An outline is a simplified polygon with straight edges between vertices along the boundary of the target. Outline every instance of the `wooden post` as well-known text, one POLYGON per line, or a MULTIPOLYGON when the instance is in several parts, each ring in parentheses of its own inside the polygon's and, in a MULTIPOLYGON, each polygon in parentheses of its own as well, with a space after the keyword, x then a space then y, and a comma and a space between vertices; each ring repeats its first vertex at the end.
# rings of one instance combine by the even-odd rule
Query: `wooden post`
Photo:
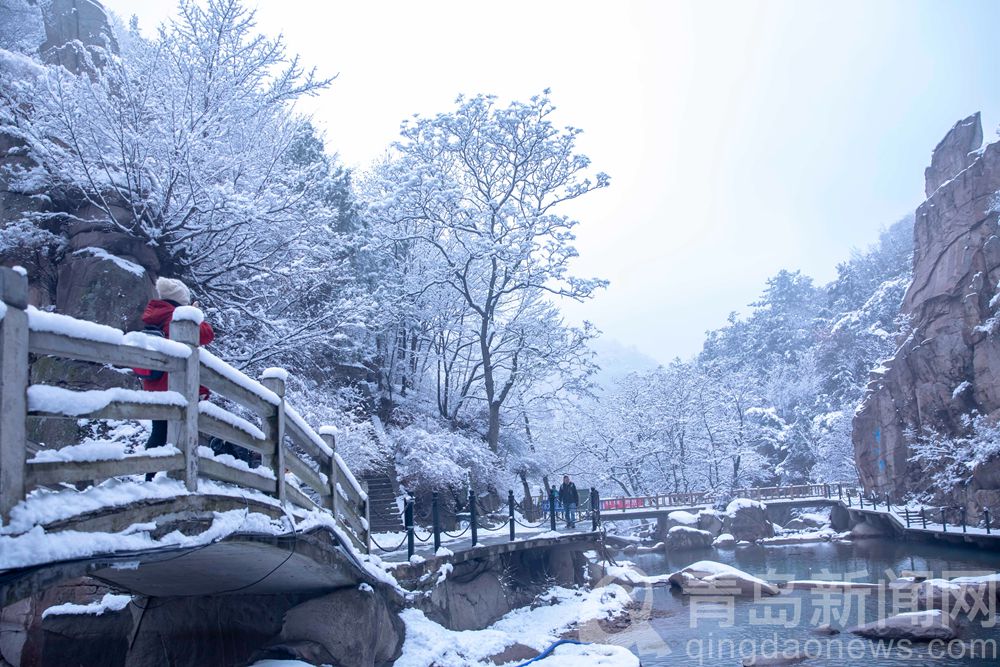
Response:
POLYGON ((331 497, 329 509, 333 513, 335 520, 339 522, 340 510, 342 500, 338 491, 339 479, 339 468, 336 455, 336 440, 333 432, 333 428, 328 425, 320 429, 320 436, 331 450, 331 460, 328 472, 331 497))
POLYGON ((270 462, 276 478, 276 497, 283 506, 287 499, 285 479, 285 451, 284 442, 286 413, 285 412, 285 398, 286 380, 280 373, 265 373, 260 382, 279 397, 279 403, 276 407, 273 415, 264 421, 265 440, 274 444, 274 451, 270 462))
POLYGON ((27 277, 3 266, 0 270, 0 301, 4 312, 0 321, 0 520, 9 520, 11 509, 25 498, 27 391, 29 380, 28 356, 29 344, 28 318, 25 310, 27 306, 27 277))
MULTIPOLYGON (((170 372, 168 376, 168 389, 182 395, 187 401, 187 406, 181 410, 181 420, 168 422, 168 430, 167 441, 181 450, 185 460, 183 478, 187 491, 196 492, 198 488, 198 461, 199 375, 200 364, 198 350, 200 339, 200 316, 196 319, 178 318, 177 308, 169 327, 170 339, 187 345, 192 348, 191 354, 186 358, 182 370, 170 372)), ((183 312, 191 313, 189 308, 183 312)))

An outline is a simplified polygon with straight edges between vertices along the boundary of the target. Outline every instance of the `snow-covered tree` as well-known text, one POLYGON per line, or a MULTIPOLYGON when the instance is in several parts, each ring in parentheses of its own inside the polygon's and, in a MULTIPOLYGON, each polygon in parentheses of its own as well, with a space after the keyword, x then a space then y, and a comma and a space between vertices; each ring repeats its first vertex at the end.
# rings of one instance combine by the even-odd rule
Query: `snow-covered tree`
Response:
POLYGON ((454 419, 463 411, 484 412, 486 440, 494 453, 499 449, 504 407, 523 390, 518 385, 534 383, 544 376, 563 376, 580 358, 580 341, 591 335, 586 329, 575 331, 564 325, 550 301, 553 297, 586 300, 605 282, 571 276, 569 264, 576 253, 572 238, 577 221, 560 214, 560 205, 609 184, 607 175, 587 176, 590 160, 574 151, 579 129, 556 127, 550 118, 554 109, 546 94, 502 107, 493 96, 460 97, 454 111, 405 123, 393 158, 375 170, 363 189, 369 201, 367 214, 382 227, 385 242, 392 247, 405 301, 398 310, 397 333, 389 336, 388 355, 404 369, 397 372, 402 392, 422 368, 420 359, 432 351, 439 410, 454 419))

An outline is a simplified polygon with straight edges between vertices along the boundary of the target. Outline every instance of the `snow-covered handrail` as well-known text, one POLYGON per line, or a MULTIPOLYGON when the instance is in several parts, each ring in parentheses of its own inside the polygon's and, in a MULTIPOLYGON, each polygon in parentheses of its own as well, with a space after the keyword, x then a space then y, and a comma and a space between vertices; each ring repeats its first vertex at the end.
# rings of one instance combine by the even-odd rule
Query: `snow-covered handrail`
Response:
POLYGON ((188 492, 198 493, 200 479, 220 481, 272 495, 281 503, 331 513, 357 548, 368 551, 368 495, 338 454, 332 428, 315 431, 285 399, 286 371, 270 368, 256 381, 199 346, 201 313, 195 308, 178 308, 171 323, 169 340, 38 310, 27 305, 27 280, 23 274, 0 267, 0 515, 0 522, 8 520, 12 509, 36 487, 165 471, 183 480, 188 492), (51 456, 27 456, 27 420, 31 418, 94 419, 154 419, 168 422, 167 448, 126 455, 116 450, 77 452, 73 445, 51 456), (29 357, 32 353, 121 367, 147 368, 168 373, 166 392, 145 392, 121 388, 81 391, 46 385, 30 385, 29 357), (229 456, 212 456, 199 442, 201 435, 212 436, 261 454, 264 465, 258 471, 229 456), (200 399, 202 385, 238 406, 235 412, 200 399))

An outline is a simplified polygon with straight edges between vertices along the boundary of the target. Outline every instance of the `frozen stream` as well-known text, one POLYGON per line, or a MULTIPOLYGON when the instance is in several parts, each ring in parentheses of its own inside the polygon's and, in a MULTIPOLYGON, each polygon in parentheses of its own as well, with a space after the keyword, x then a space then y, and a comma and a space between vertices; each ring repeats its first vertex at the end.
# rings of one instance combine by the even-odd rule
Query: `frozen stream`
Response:
MULTIPOLYGON (((653 620, 634 623, 626 632, 592 640, 625 645, 639 655, 644 666, 740 665, 742 658, 753 654, 770 656, 792 644, 812 655, 805 665, 836 665, 863 664, 873 667, 911 665, 1000 665, 1000 627, 985 627, 981 621, 964 624, 960 643, 888 647, 848 633, 828 636, 816 631, 823 623, 840 628, 873 621, 891 613, 895 603, 898 611, 914 610, 913 603, 894 595, 869 589, 846 594, 815 591, 794 591, 760 601, 738 598, 734 604, 715 601, 695 602, 667 587, 638 589, 633 593, 648 606, 651 595, 653 620)), ((853 542, 769 547, 750 546, 733 550, 712 549, 670 554, 631 556, 631 561, 647 575, 666 574, 699 560, 718 560, 775 583, 795 579, 882 582, 913 572, 947 578, 1000 571, 1000 554, 978 550, 890 540, 866 540, 853 542)))

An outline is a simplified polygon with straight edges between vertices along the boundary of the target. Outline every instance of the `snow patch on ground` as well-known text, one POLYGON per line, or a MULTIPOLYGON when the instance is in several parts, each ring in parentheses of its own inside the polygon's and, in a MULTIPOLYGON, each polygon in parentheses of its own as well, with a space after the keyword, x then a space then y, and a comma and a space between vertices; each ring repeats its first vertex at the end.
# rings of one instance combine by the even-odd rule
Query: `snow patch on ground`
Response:
MULTIPOLYGON (((486 667, 492 664, 487 659, 518 642, 541 652, 559 639, 562 634, 578 624, 616 616, 624 612, 631 599, 623 587, 613 585, 591 591, 576 591, 564 588, 554 588, 539 599, 539 606, 514 610, 484 630, 452 631, 430 620, 418 609, 406 609, 399 614, 406 624, 406 637, 402 654, 394 667, 425 667, 430 664, 439 667, 486 667)), ((639 660, 628 651, 591 645, 585 648, 564 650, 559 646, 552 657, 541 661, 539 665, 581 665, 600 664, 624 667, 638 667, 639 660), (605 662, 589 661, 591 655, 605 662)))

